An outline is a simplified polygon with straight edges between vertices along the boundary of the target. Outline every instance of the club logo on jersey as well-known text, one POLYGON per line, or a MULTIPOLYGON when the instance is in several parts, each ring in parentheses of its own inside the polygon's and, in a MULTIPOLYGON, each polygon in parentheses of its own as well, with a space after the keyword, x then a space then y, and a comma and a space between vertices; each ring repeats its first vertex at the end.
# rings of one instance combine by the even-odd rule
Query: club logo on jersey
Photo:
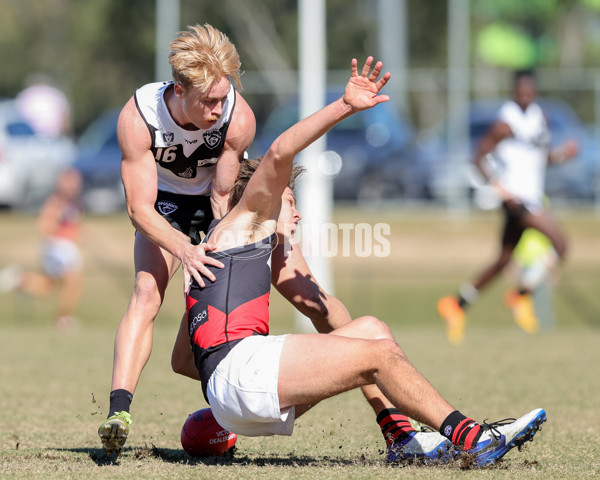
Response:
POLYGON ((157 207, 160 213, 164 215, 167 215, 172 213, 178 209, 178 206, 172 202, 163 200, 162 200, 157 203, 157 207))
POLYGON ((187 167, 183 172, 176 174, 179 176, 183 178, 193 178, 195 175, 195 171, 192 167, 187 167))
POLYGON ((204 133, 203 136, 204 141, 208 148, 213 149, 219 145, 221 141, 222 137, 222 132, 218 130, 212 130, 204 133))
POLYGON ((163 132, 163 134, 162 134, 164 142, 168 145, 169 145, 173 142, 174 138, 174 133, 172 132, 163 132))

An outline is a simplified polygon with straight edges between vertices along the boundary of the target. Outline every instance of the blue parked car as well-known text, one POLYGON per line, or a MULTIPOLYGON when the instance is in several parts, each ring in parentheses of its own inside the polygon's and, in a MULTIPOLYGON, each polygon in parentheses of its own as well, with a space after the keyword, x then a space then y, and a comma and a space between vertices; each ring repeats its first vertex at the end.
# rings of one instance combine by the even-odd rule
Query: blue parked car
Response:
POLYGON ((116 127, 120 110, 112 110, 105 113, 88 126, 78 141, 78 154, 73 166, 81 172, 83 181, 82 196, 85 208, 87 212, 99 214, 106 214, 120 211, 125 209, 125 196, 120 174, 121 154, 117 138, 116 127))

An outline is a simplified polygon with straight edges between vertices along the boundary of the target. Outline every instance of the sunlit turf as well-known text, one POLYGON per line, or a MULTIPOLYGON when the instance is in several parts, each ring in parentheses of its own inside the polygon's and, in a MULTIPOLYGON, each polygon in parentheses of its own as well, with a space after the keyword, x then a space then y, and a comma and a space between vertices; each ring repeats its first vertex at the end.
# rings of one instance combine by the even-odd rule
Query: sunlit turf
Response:
MULTIPOLYGON (((434 305, 439 296, 452 292, 492 258, 500 219, 493 213, 461 219, 448 218, 444 212, 412 212, 389 210, 375 216, 372 211, 340 210, 336 214, 337 221, 381 221, 391 223, 391 255, 387 259, 334 257, 335 291, 355 316, 371 314, 386 320, 411 360, 455 407, 479 420, 519 416, 538 406, 547 409, 548 422, 523 452, 511 451, 501 464, 484 472, 462 471, 458 465, 441 467, 389 466, 383 462, 383 440, 370 409, 358 391, 322 403, 298 421, 293 437, 239 438, 234 459, 193 460, 182 452, 178 435, 187 414, 206 405, 197 383, 170 372, 170 352, 183 309, 180 277, 170 287, 157 322, 153 354, 138 386, 132 407, 134 422, 127 450, 118 462, 103 456, 95 430, 107 413, 114 333, 128 300, 132 281, 131 253, 133 230, 125 216, 87 219, 83 242, 86 261, 86 292, 78 313, 79 327, 63 335, 50 328, 53 300, 34 300, 15 294, 0 295, 0 373, 1 385, 0 477, 5 478, 235 478, 449 478, 591 478, 600 474, 600 442, 597 398, 600 391, 600 296, 600 247, 600 221, 590 212, 558 215, 570 239, 571 252, 554 295, 556 324, 535 337, 519 332, 502 303, 502 293, 510 284, 510 277, 501 277, 470 311, 464 345, 456 347, 447 344, 434 305)), ((32 268, 37 266, 37 238, 34 217, 1 214, 0 266, 16 262, 32 268)), ((272 296, 272 328, 275 334, 294 329, 294 316, 289 307, 275 292, 272 296)))

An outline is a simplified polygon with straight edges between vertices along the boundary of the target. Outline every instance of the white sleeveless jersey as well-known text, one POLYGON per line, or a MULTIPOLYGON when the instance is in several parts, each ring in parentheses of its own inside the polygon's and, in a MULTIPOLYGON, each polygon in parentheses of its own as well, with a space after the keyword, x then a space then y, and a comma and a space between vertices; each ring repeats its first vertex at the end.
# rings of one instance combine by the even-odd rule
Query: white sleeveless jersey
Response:
POLYGON ((174 82, 158 82, 144 85, 135 92, 135 100, 137 108, 149 129, 152 140, 151 150, 155 158, 158 177, 158 190, 185 195, 209 195, 214 167, 222 151, 235 104, 235 89, 231 86, 223 107, 222 115, 214 126, 208 130, 187 130, 180 127, 172 118, 165 102, 164 93, 174 82))
POLYGON ((544 190, 545 173, 550 143, 550 134, 544 114, 540 106, 535 103, 531 103, 524 112, 514 101, 508 101, 501 108, 498 115, 498 120, 508 124, 514 136, 502 140, 496 147, 496 152, 501 164, 499 180, 503 188, 523 202, 526 206, 537 207, 542 205, 544 190))

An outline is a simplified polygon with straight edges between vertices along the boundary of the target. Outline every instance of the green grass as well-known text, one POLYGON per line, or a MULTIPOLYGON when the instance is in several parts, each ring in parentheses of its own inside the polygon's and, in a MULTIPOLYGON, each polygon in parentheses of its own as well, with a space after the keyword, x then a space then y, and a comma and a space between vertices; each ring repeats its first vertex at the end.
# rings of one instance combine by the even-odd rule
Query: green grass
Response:
MULTIPOLYGON (((499 220, 494 214, 476 215, 463 219, 450 219, 440 212, 373 212, 341 210, 336 213, 336 221, 385 221, 392 226, 392 256, 381 260, 354 258, 332 260, 336 275, 336 293, 355 315, 374 314, 388 321, 411 360, 455 407, 479 420, 519 416, 540 405, 548 411, 548 423, 522 451, 511 451, 499 465, 482 471, 462 470, 458 464, 440 467, 388 466, 382 460, 384 441, 367 404, 358 392, 351 392, 322 403, 297 422, 293 437, 239 438, 233 459, 191 459, 180 449, 179 432, 189 412, 206 406, 198 384, 170 372, 170 352, 182 311, 181 280, 178 276, 170 287, 157 322, 153 354, 143 374, 132 405, 134 422, 126 451, 118 462, 104 457, 95 431, 107 413, 114 333, 130 295, 132 229, 125 217, 89 218, 85 228, 86 292, 79 310, 80 327, 63 335, 50 328, 53 300, 34 300, 14 294, 0 296, 0 406, 0 478, 237 478, 352 479, 389 477, 408 478, 590 478, 600 475, 600 446, 598 396, 600 392, 600 296, 600 248, 600 222, 589 212, 562 213, 559 218, 570 238, 571 253, 555 295, 556 326, 534 337, 524 335, 513 324, 500 299, 510 279, 501 278, 470 311, 465 343, 457 348, 447 344, 434 308, 435 300, 475 274, 492 255, 499 220)), ((0 215, 0 266, 15 262, 35 268, 37 241, 33 216, 0 215)), ((293 328, 293 313, 277 294, 272 295, 272 331, 288 331, 293 328)))

